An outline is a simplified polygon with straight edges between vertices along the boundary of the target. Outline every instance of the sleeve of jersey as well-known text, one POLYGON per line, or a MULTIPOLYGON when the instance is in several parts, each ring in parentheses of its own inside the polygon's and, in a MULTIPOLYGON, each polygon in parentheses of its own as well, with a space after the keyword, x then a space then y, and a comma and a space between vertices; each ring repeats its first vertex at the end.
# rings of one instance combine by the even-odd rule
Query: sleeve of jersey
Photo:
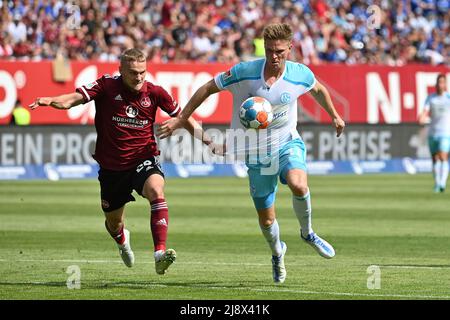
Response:
POLYGON ((94 100, 103 94, 104 84, 104 76, 95 81, 77 88, 76 87, 76 92, 77 92, 83 95, 85 103, 90 102, 88 101, 94 100))
POLYGON ((314 87, 316 83, 316 79, 313 73, 307 66, 303 65, 302 66, 303 70, 302 71, 302 84, 305 88, 304 94, 305 93, 309 91, 314 87))
POLYGON ((171 117, 175 117, 180 113, 181 109, 177 101, 171 97, 169 93, 161 87, 159 87, 157 93, 158 91, 159 101, 159 107, 171 117))
POLYGON ((424 105, 424 109, 425 111, 429 111, 430 109, 430 96, 428 96, 425 101, 424 105))
POLYGON ((239 64, 232 67, 232 68, 225 72, 220 73, 216 75, 214 79, 217 86, 220 90, 229 90, 233 84, 235 84, 239 82, 238 74, 239 64))

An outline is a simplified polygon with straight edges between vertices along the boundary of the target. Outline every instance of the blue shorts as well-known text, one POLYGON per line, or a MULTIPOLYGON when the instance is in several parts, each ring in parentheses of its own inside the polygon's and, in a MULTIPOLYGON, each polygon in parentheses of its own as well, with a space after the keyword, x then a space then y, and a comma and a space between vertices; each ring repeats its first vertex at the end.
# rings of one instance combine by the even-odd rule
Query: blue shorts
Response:
POLYGON ((428 139, 430 152, 432 155, 441 152, 449 153, 450 151, 450 137, 436 137, 430 136, 428 139))
POLYGON ((280 151, 278 155, 273 157, 271 165, 264 166, 248 165, 248 172, 250 188, 250 192, 256 209, 263 209, 271 207, 275 200, 275 194, 277 190, 278 178, 279 177, 282 184, 287 184, 286 179, 287 172, 292 169, 300 169, 306 172, 307 171, 306 162, 306 148, 303 141, 300 139, 295 139, 286 144, 280 151))

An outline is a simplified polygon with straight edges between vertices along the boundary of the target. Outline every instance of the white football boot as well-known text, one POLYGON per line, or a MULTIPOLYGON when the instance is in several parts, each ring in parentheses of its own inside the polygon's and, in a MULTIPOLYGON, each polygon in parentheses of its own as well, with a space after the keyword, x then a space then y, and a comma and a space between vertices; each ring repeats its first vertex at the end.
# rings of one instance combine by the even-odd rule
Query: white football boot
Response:
POLYGON ((134 264, 135 259, 133 251, 131 250, 130 241, 130 232, 126 229, 124 229, 125 240, 123 244, 122 245, 118 244, 116 245, 118 246, 120 255, 124 263, 127 267, 132 267, 134 264))
POLYGON ((155 263, 155 269, 157 274, 164 275, 171 264, 175 262, 176 258, 176 253, 174 249, 169 249, 165 250, 159 250, 154 253, 155 263))
POLYGON ((333 247, 326 241, 313 232, 311 233, 305 238, 303 236, 300 231, 300 235, 303 240, 314 248, 319 254, 320 255, 325 258, 330 259, 335 256, 335 251, 333 247))
POLYGON ((287 273, 286 270, 284 262, 284 258, 287 250, 287 246, 285 242, 281 241, 282 250, 282 254, 279 256, 272 256, 272 263, 273 279, 275 283, 282 283, 285 281, 287 273))

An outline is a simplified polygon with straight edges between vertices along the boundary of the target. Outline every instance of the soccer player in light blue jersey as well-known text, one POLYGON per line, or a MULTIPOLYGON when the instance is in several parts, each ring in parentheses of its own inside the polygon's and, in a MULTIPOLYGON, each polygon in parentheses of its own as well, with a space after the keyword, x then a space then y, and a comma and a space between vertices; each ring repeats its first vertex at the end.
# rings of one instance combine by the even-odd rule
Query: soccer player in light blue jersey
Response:
POLYGON ((244 129, 239 120, 239 108, 244 100, 252 96, 261 96, 268 100, 273 107, 274 119, 266 130, 276 132, 278 169, 271 174, 267 174, 258 163, 247 163, 251 195, 258 214, 260 227, 272 251, 272 267, 274 283, 285 282, 286 274, 284 259, 287 247, 280 239, 280 231, 274 208, 275 196, 277 189, 278 177, 283 184, 287 184, 292 192, 293 209, 300 223, 300 237, 309 244, 323 257, 332 258, 335 254, 333 247, 313 231, 311 221, 311 197, 307 181, 306 152, 305 145, 297 131, 297 98, 308 91, 329 114, 338 136, 343 132, 345 124, 334 107, 327 89, 315 79, 314 75, 307 66, 287 60, 291 50, 293 33, 290 25, 278 23, 269 25, 264 29, 265 58, 237 64, 227 71, 219 74, 197 90, 179 116, 167 121, 160 128, 159 135, 161 139, 171 135, 174 130, 182 127, 189 117, 209 96, 222 90, 229 90, 233 95, 233 111, 231 129, 244 129))
POLYGON ((433 166, 433 173, 435 182, 434 191, 437 192, 443 192, 445 191, 449 170, 448 156, 450 149, 450 93, 445 90, 447 90, 446 77, 444 74, 439 74, 436 83, 436 92, 428 96, 425 102, 424 110, 422 112, 419 116, 419 124, 425 124, 430 118, 428 137, 430 152, 432 156, 433 166))

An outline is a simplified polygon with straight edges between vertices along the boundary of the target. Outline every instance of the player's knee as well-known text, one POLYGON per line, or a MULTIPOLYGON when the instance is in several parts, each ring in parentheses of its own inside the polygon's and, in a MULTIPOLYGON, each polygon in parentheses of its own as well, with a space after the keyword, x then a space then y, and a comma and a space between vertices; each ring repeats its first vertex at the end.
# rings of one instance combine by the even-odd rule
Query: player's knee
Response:
POLYGON ((164 198, 164 190, 162 186, 154 186, 146 188, 144 196, 150 201, 157 200, 155 199, 160 199, 164 198))
POLYGON ((106 220, 106 224, 108 229, 113 232, 120 230, 123 225, 123 219, 118 217, 107 217, 106 220))
POLYGON ((295 183, 289 186, 292 192, 295 196, 306 196, 309 191, 307 184, 301 183, 295 183))
POLYGON ((261 227, 267 228, 269 227, 274 223, 275 219, 276 218, 267 217, 263 217, 265 218, 260 218, 259 221, 261 227))

